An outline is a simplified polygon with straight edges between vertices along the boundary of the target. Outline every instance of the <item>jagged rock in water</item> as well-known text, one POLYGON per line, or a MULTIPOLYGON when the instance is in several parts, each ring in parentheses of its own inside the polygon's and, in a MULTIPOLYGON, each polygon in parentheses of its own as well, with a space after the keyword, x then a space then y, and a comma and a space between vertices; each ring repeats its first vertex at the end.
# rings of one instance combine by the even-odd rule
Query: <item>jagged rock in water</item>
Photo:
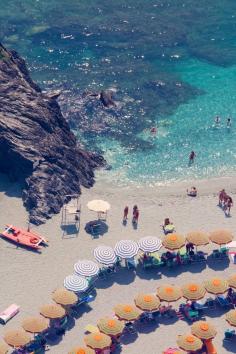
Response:
POLYGON ((15 180, 23 178, 25 182, 25 187, 23 191, 23 201, 30 214, 30 222, 40 224, 55 213, 59 212, 65 200, 66 194, 80 194, 80 186, 91 187, 94 182, 94 169, 105 164, 104 160, 100 155, 85 151, 81 148, 62 114, 54 95, 42 93, 41 89, 31 80, 24 61, 15 51, 8 51, 0 43, 0 172, 6 173, 9 177, 15 180))

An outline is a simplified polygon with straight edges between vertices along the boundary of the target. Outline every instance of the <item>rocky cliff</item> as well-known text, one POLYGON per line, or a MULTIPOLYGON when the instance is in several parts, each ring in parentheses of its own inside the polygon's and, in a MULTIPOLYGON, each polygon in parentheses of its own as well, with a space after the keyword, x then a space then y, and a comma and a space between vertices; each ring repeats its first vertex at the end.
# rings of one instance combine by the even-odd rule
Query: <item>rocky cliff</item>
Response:
POLYGON ((80 147, 62 114, 56 99, 53 95, 42 93, 40 88, 34 83, 30 77, 24 61, 15 51, 8 51, 0 43, 0 172, 8 174, 10 178, 15 180, 24 178, 25 186, 22 196, 24 204, 29 212, 31 222, 37 224, 43 223, 55 213, 59 212, 65 200, 66 195, 80 193, 80 186, 91 187, 94 182, 94 169, 105 164, 103 158, 97 154, 85 151, 80 147))

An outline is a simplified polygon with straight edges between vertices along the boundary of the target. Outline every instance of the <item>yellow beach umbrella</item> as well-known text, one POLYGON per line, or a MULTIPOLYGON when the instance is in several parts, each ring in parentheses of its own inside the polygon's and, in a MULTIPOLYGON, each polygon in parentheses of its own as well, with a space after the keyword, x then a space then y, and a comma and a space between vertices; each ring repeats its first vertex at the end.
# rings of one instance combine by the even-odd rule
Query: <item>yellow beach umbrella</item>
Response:
POLYGON ((200 339, 195 336, 191 334, 183 334, 185 335, 180 335, 177 340, 177 343, 180 348, 188 352, 193 352, 197 351, 201 349, 203 345, 203 343, 200 339))
POLYGON ((196 246, 198 246, 207 245, 209 242, 209 237, 207 233, 206 232, 198 231, 194 231, 189 233, 188 233, 186 238, 188 242, 192 243, 196 246))
POLYGON ((27 332, 22 329, 12 329, 14 330, 9 330, 5 332, 4 337, 3 337, 5 342, 9 345, 16 348, 19 347, 23 346, 27 344, 32 340, 31 336, 27 332))
POLYGON ((116 336, 121 334, 123 332, 124 328, 124 323, 117 319, 108 317, 100 319, 97 325, 100 331, 105 334, 112 336, 116 336))
POLYGON ((198 283, 192 282, 189 283, 183 286, 182 287, 183 296, 187 299, 190 300, 198 300, 204 297, 206 293, 206 290, 203 285, 198 283))
POLYGON ((43 316, 47 318, 52 319, 62 318, 66 314, 65 309, 61 306, 57 304, 49 304, 45 305, 40 308, 40 312, 43 316))
POLYGON ((157 295, 161 300, 169 302, 177 301, 179 299, 183 296, 181 288, 177 286, 167 284, 165 285, 161 285, 157 290, 157 295))
POLYGON ((236 274, 234 274, 230 276, 228 280, 228 283, 230 287, 236 288, 236 274))
POLYGON ((33 316, 31 317, 25 318, 22 323, 22 327, 23 327, 25 331, 33 333, 40 333, 47 329, 49 326, 49 321, 46 319, 40 316, 33 316))
POLYGON ((173 234, 169 234, 165 235, 164 239, 163 239, 162 243, 164 247, 170 250, 174 250, 179 249, 184 246, 185 242, 185 240, 184 236, 180 235, 181 234, 171 233, 173 234))
POLYGON ((232 310, 230 310, 226 315, 226 319, 229 323, 230 325, 235 326, 236 326, 236 310, 234 309, 232 310))
POLYGON ((152 294, 138 294, 135 299, 134 301, 137 307, 144 311, 153 311, 157 310, 160 306, 160 301, 158 297, 156 295, 152 294))
POLYGON ((82 347, 82 346, 80 347, 76 347, 71 350, 68 354, 95 354, 95 351, 94 350, 87 347, 82 347))
POLYGON ((73 305, 74 304, 78 301, 78 297, 75 293, 64 288, 60 288, 60 289, 55 290, 52 295, 52 299, 58 304, 65 306, 73 305))
POLYGON ((219 277, 215 277, 211 279, 204 282, 204 285, 206 289, 208 292, 216 295, 218 294, 222 294, 226 292, 228 290, 229 286, 227 280, 225 280, 219 277))
POLYGON ((141 312, 135 305, 125 304, 119 304, 114 307, 114 309, 115 315, 121 320, 129 321, 133 321, 137 319, 138 319, 141 314, 141 312))
POLYGON ((1 342, 0 345, 0 354, 4 354, 8 353, 9 349, 8 345, 3 342, 1 342))
POLYGON ((211 339, 215 337, 217 333, 216 329, 210 322, 202 321, 197 321, 191 326, 191 330, 192 334, 196 336, 201 339, 205 340, 207 339, 211 339))
POLYGON ((86 345, 92 349, 97 350, 103 350, 110 347, 111 343, 112 343, 111 339, 112 338, 107 335, 102 333, 97 332, 99 333, 91 333, 87 335, 86 336, 84 339, 86 345))
POLYGON ((215 243, 219 245, 224 245, 229 243, 233 240, 234 236, 233 235, 230 231, 226 230, 217 230, 215 231, 210 233, 210 240, 214 243, 215 243))

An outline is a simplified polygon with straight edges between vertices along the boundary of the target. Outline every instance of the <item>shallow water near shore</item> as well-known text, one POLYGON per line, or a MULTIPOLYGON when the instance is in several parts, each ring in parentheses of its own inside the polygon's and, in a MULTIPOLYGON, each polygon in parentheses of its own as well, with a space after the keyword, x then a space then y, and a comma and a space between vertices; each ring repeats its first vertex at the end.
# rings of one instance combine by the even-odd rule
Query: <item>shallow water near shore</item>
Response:
MULTIPOLYGON (((103 151, 105 157, 112 168, 105 176, 121 185, 132 183, 149 184, 163 183, 173 180, 181 180, 231 175, 235 173, 236 149, 236 114, 235 101, 236 55, 235 28, 236 4, 234 0, 216 1, 194 1, 151 1, 147 3, 141 0, 118 1, 80 1, 72 0, 68 3, 62 1, 2 0, 0 13, 1 27, 0 33, 4 44, 17 50, 27 61, 34 79, 45 89, 64 86, 68 91, 68 99, 78 88, 82 91, 88 89, 95 91, 111 87, 117 89, 117 98, 122 106, 121 123, 114 119, 112 132, 92 135, 85 134, 82 126, 76 132, 86 147, 103 151), (194 165, 188 167, 188 156, 191 150, 196 151, 197 157, 194 165), (221 116, 221 125, 214 127, 214 118, 217 114, 221 116), (158 126, 157 136, 151 136, 149 131, 152 126, 158 126), (232 117, 232 128, 226 129, 227 117, 232 117), (125 128, 123 126, 123 116, 127 117, 125 128)), ((95 118, 91 113, 91 121, 95 118)))

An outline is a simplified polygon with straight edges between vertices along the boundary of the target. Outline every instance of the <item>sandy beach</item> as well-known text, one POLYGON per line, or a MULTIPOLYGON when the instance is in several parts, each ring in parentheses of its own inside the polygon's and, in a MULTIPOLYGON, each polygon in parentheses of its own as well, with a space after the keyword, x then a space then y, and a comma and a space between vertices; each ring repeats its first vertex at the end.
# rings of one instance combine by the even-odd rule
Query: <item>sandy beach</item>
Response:
MULTIPOLYGON (((116 242, 122 239, 128 239, 137 240, 141 237, 151 235, 163 237, 163 233, 160 225, 167 216, 174 222, 177 232, 185 234, 190 231, 197 230, 212 231, 218 228, 226 228, 234 232, 236 227, 235 209, 232 210, 232 217, 227 218, 218 206, 217 194, 220 189, 225 187, 228 193, 235 199, 236 189, 236 183, 233 178, 224 178, 212 180, 194 182, 199 191, 198 198, 191 198, 186 196, 186 188, 191 187, 191 183, 177 183, 169 186, 155 187, 118 187, 104 183, 104 179, 100 173, 95 186, 89 190, 83 189, 80 201, 82 207, 81 220, 81 226, 78 236, 72 235, 66 238, 62 238, 61 215, 56 215, 44 225, 36 228, 37 232, 50 239, 50 245, 39 254, 20 248, 1 239, 0 244, 1 293, 0 302, 1 310, 13 303, 20 305, 20 313, 5 326, 0 326, 0 337, 8 329, 17 327, 25 316, 38 314, 39 308, 42 304, 51 303, 51 294, 54 289, 62 286, 64 277, 73 273, 73 264, 80 259, 93 259, 93 249, 99 245, 107 245, 114 246, 116 242), (85 224, 90 221, 96 219, 96 214, 86 209, 87 202, 92 199, 103 199, 108 201, 111 205, 107 221, 108 231, 97 239, 93 239, 84 230, 85 224), (124 206, 128 205, 131 211, 134 204, 138 204, 140 211, 140 218, 137 230, 133 229, 130 217, 127 226, 122 226, 122 217, 124 206)), ((110 279, 97 282, 97 296, 91 304, 91 310, 81 314, 72 327, 65 335, 60 342, 50 348, 50 353, 55 354, 67 353, 72 347, 83 343, 84 327, 88 324, 96 324, 97 320, 105 315, 112 315, 112 309, 115 304, 122 302, 132 303, 136 294, 140 292, 155 292, 158 285, 165 283, 172 283, 181 285, 191 280, 201 281, 216 274, 226 278, 235 271, 235 264, 215 261, 205 266, 201 265, 183 266, 175 270, 166 270, 158 274, 158 271, 138 271, 137 274, 124 269, 110 279)), ((122 353, 132 354, 137 353, 161 354, 164 349, 170 346, 176 346, 176 338, 178 334, 189 332, 189 325, 182 320, 171 324, 162 320, 158 327, 149 329, 143 325, 140 329, 138 336, 135 340, 125 337, 122 353)), ((0 228, 4 230, 5 224, 12 224, 26 228, 28 218, 20 197, 21 190, 19 184, 11 184, 5 177, 1 175, 0 192, 0 228)), ((224 312, 211 313, 209 318, 217 327, 218 332, 215 342, 219 354, 236 353, 235 349, 223 347, 223 333, 229 326, 224 318, 224 312)), ((207 252, 218 247, 211 244, 203 249, 207 252)))

